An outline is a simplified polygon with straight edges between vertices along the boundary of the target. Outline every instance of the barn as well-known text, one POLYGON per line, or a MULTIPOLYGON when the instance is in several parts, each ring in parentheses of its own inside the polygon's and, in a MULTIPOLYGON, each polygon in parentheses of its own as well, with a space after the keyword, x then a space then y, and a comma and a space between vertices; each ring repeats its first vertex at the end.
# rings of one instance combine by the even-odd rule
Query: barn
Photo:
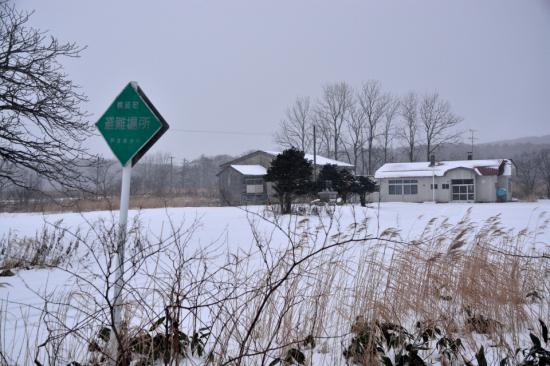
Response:
POLYGON ((503 202, 512 200, 513 177, 517 174, 514 162, 510 159, 467 160, 457 161, 436 161, 433 157, 430 162, 395 163, 386 163, 375 172, 375 177, 380 185, 380 201, 423 202, 432 201, 439 202, 503 202))
MULTIPOLYGON (((271 183, 265 182, 264 178, 273 159, 282 152, 262 150, 257 150, 221 165, 219 174, 218 172, 220 195, 223 202, 232 205, 264 204, 276 196, 271 183)), ((353 165, 344 162, 331 159, 317 155, 315 159, 312 154, 305 154, 305 158, 313 162, 315 160, 318 169, 324 165, 328 164, 332 164, 345 169, 352 169, 353 165)))

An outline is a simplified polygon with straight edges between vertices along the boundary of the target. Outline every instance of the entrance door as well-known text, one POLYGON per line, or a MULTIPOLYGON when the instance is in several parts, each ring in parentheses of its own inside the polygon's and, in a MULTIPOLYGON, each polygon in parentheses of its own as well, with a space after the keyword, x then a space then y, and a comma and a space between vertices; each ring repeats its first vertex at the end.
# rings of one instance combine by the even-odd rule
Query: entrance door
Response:
POLYGON ((474 184, 473 179, 457 179, 451 180, 452 192, 452 201, 461 201, 463 202, 474 201, 475 194, 474 189, 474 184))

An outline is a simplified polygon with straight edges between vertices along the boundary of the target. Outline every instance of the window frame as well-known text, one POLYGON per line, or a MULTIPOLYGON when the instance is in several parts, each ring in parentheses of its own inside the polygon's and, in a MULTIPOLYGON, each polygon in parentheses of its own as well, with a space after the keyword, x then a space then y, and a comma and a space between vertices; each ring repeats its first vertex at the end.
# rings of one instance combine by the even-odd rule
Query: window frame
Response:
POLYGON ((248 195, 262 195, 265 193, 265 189, 264 184, 265 183, 264 179, 260 177, 258 178, 246 177, 245 179, 244 177, 245 194, 248 195))
POLYGON ((393 196, 402 195, 418 195, 418 180, 414 179, 389 179, 388 182, 388 194, 393 196))

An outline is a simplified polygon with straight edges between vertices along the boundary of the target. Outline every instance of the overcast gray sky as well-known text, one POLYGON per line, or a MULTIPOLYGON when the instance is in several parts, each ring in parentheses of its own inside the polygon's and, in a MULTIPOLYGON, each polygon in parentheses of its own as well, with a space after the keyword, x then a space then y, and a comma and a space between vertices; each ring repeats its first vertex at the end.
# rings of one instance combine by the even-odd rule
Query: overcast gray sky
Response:
MULTIPOLYGON (((87 47, 81 58, 65 62, 68 74, 80 84, 90 100, 86 107, 95 122, 129 80, 136 80, 172 127, 153 149, 170 153, 179 158, 194 158, 201 154, 237 154, 256 148, 274 148, 273 135, 286 108, 298 96, 318 97, 324 84, 337 81, 346 81, 355 86, 368 79, 378 79, 386 90, 398 94, 413 90, 423 93, 438 90, 441 96, 449 100, 454 111, 464 117, 463 129, 475 128, 481 142, 525 136, 550 134, 550 0, 505 0, 311 1, 286 0, 270 1, 135 1, 16 0, 17 8, 37 10, 31 20, 33 26, 47 30, 61 40, 74 41, 87 47), (219 133, 194 133, 181 130, 221 131, 219 133), (223 134, 230 131, 242 134, 223 134)), ((107 145, 99 138, 89 142, 93 149, 110 155, 107 145)))

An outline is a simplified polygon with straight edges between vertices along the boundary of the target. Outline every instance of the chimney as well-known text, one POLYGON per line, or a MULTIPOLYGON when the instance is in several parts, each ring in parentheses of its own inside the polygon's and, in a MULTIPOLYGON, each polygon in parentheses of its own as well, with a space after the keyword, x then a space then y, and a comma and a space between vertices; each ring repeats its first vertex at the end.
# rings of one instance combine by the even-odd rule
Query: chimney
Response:
POLYGON ((473 152, 468 152, 467 155, 467 160, 473 160, 473 152))
POLYGON ((430 164, 429 166, 431 167, 435 166, 435 155, 431 154, 433 155, 430 155, 430 164))

